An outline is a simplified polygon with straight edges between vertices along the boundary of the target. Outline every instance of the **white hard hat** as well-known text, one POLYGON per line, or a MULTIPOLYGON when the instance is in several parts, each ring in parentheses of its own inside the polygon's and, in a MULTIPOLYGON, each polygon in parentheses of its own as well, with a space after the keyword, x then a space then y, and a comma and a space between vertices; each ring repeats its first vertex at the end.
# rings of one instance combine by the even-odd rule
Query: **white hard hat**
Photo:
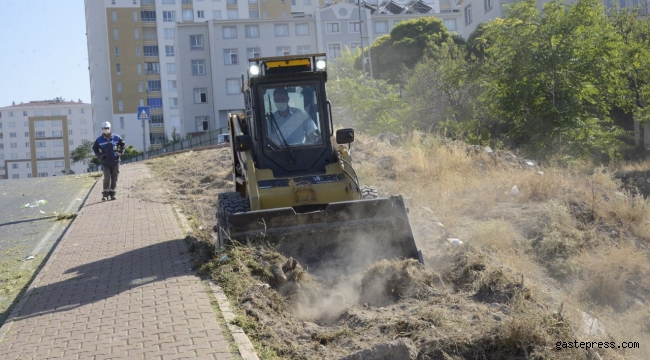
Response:
POLYGON ((111 126, 110 122, 103 122, 102 125, 102 129, 105 128, 109 128, 110 130, 111 126))

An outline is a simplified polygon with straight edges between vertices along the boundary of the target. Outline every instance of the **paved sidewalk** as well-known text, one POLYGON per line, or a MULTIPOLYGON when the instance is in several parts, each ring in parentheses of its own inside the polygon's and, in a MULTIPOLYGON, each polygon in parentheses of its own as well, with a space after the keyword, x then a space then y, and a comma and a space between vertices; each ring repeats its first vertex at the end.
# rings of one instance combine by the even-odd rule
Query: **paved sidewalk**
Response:
POLYGON ((179 358, 230 359, 229 344, 222 335, 217 317, 211 306, 204 283, 190 270, 190 261, 184 241, 184 234, 171 206, 128 197, 128 190, 134 182, 149 176, 145 164, 122 165, 118 186, 118 200, 101 202, 101 177, 91 192, 84 206, 5 324, 0 329, 0 359, 175 359, 179 358))

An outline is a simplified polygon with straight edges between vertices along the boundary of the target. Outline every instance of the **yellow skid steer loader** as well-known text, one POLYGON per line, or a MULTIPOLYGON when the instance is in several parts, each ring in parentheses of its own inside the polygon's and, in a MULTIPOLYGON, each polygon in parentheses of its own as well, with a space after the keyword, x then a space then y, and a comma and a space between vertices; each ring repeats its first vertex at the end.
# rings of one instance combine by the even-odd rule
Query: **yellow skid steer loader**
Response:
POLYGON ((221 193, 218 198, 217 225, 213 228, 218 234, 218 248, 236 240, 241 243, 260 242, 270 245, 287 257, 293 257, 314 273, 348 274, 360 271, 370 264, 381 259, 413 258, 423 262, 421 251, 417 249, 407 214, 407 209, 401 196, 379 198, 375 188, 361 186, 357 175, 353 168, 349 150, 354 138, 354 129, 342 129, 334 132, 330 104, 326 95, 327 65, 325 53, 249 59, 248 78, 241 77, 241 89, 244 96, 245 113, 230 114, 228 120, 235 192, 221 193))

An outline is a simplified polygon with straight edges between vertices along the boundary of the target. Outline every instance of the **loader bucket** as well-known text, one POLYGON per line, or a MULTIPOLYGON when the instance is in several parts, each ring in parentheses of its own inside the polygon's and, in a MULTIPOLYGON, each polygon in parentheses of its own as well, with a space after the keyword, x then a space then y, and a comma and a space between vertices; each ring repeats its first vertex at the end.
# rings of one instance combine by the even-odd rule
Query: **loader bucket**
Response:
POLYGON ((244 243, 255 243, 260 242, 270 245, 286 257, 293 257, 314 274, 325 276, 357 273, 378 260, 413 258, 423 262, 422 254, 417 248, 409 222, 405 205, 402 196, 392 196, 388 198, 330 203, 324 210, 305 213, 296 213, 292 207, 247 212, 228 216, 225 220, 224 229, 231 239, 244 243))

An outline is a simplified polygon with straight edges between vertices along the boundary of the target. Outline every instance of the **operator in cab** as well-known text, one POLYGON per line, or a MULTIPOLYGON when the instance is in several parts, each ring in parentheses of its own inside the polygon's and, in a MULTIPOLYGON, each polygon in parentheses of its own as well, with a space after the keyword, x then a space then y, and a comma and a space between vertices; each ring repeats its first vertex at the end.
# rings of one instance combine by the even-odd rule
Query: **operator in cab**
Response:
POLYGON ((273 90, 273 99, 276 110, 268 119, 267 127, 268 137, 279 145, 283 147, 285 140, 288 145, 315 144, 319 139, 319 131, 314 121, 304 110, 294 107, 289 106, 289 94, 286 88, 280 87, 273 90))

